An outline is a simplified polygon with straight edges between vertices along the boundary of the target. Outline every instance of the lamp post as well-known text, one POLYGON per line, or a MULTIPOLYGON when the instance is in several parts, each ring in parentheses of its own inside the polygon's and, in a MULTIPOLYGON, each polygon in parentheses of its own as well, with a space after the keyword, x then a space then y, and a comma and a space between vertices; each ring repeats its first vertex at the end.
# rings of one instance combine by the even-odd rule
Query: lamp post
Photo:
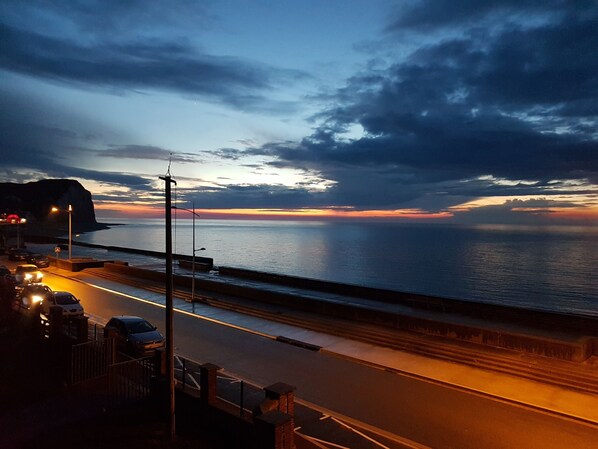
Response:
MULTIPOLYGON (((73 259, 72 258, 72 213, 73 209, 71 204, 69 204, 67 210, 69 218, 69 260, 73 259)), ((56 207, 52 207, 51 212, 55 213, 60 211, 62 210, 56 207)))
POLYGON ((182 210, 192 213, 192 225, 193 229, 192 234, 192 278, 191 301, 194 306, 195 284, 195 253, 198 251, 205 250, 205 248, 201 248, 197 249, 195 247, 195 217, 200 217, 195 211, 194 202, 192 202, 192 210, 175 206, 172 206, 173 209, 182 210))
POLYGON ((20 228, 20 224, 24 224, 28 221, 24 218, 19 218, 17 221, 17 248, 22 248, 23 246, 21 242, 20 228))

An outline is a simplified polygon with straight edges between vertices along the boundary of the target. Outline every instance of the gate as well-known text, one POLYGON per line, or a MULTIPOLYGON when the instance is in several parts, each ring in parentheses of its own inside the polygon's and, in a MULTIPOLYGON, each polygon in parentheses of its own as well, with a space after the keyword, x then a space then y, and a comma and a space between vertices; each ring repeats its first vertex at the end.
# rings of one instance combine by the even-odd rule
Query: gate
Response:
POLYGON ((71 346, 71 373, 70 380, 71 384, 76 384, 107 375, 109 365, 114 359, 114 343, 113 339, 100 339, 71 346))
POLYGON ((156 374, 154 359, 148 358, 131 360, 113 364, 108 367, 109 391, 111 396, 115 398, 118 402, 129 402, 145 398, 151 395, 152 382, 156 374))

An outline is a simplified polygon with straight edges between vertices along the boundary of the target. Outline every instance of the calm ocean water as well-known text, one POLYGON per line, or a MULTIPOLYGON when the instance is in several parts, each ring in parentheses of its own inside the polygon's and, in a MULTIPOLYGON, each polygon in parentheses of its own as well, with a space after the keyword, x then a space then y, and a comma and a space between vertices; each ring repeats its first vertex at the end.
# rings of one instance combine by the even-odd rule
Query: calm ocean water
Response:
MULTIPOLYGON (((196 247, 206 249, 195 254, 213 258, 216 266, 229 266, 453 298, 598 316, 598 228, 497 226, 473 227, 435 225, 411 225, 391 223, 357 223, 247 220, 202 220, 195 221, 196 247)), ((91 243, 164 251, 164 220, 120 221, 126 225, 80 235, 77 239, 91 243)), ((176 253, 191 254, 193 229, 191 220, 177 219, 173 234, 173 246, 176 253)))

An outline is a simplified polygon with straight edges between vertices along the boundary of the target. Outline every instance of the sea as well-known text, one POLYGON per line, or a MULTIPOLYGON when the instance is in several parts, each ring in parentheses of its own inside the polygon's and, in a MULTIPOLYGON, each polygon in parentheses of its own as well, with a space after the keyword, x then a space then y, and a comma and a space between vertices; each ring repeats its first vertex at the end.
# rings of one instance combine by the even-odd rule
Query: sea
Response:
MULTIPOLYGON (((173 253, 192 255, 194 238, 196 255, 213 258, 215 266, 227 266, 372 287, 480 302, 598 317, 598 227, 501 225, 477 226, 375 222, 300 221, 280 220, 224 220, 196 219, 194 228, 192 220, 176 218, 173 223, 173 253)), ((75 241, 164 252, 165 245, 165 223, 163 219, 110 220, 100 220, 109 225, 109 229, 90 232, 73 237, 75 241)))

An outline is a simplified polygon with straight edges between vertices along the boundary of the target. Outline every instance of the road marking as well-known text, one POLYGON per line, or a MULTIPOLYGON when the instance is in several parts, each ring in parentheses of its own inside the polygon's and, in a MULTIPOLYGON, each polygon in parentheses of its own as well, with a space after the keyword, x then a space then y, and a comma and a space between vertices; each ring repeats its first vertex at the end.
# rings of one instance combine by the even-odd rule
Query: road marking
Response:
POLYGON ((382 448, 386 449, 390 449, 388 446, 384 445, 376 440, 348 425, 338 419, 334 417, 331 417, 335 422, 357 434, 370 441, 382 448))
POLYGON ((323 417, 330 417, 338 419, 341 419, 347 423, 364 429, 374 434, 379 435, 384 438, 402 445, 409 448, 416 449, 431 449, 429 446, 410 440, 406 438, 363 422, 335 412, 333 412, 323 407, 311 402, 296 397, 296 403, 300 404, 319 412, 325 416, 323 417))
POLYGON ((311 436, 305 434, 300 432, 297 432, 309 440, 324 444, 330 446, 341 449, 351 449, 350 447, 341 445, 324 440, 311 436))
MULTIPOLYGON (((268 334, 258 331, 240 326, 197 314, 173 307, 173 311, 193 317, 231 328, 263 337, 272 340, 276 340, 276 338, 268 334)), ((109 288, 90 283, 86 281, 79 279, 68 278, 67 276, 62 276, 68 279, 77 281, 92 287, 114 294, 145 303, 150 305, 154 305, 165 309, 166 305, 162 304, 117 291, 109 288)))

